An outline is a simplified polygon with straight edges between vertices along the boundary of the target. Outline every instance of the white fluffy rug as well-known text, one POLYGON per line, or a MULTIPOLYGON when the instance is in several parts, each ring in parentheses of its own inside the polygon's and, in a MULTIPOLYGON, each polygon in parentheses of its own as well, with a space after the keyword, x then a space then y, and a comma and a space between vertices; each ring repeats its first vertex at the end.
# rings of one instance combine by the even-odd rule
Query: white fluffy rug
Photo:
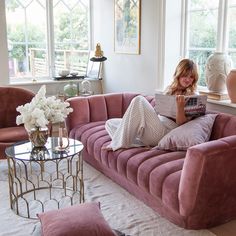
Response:
MULTIPOLYGON (((98 201, 101 203, 102 213, 112 228, 119 230, 131 236, 212 236, 215 235, 207 230, 201 230, 197 231, 191 230, 187 230, 180 228, 161 217, 154 211, 131 195, 125 190, 84 162, 85 195, 87 202, 94 201, 98 201)), ((40 224, 38 220, 25 219, 16 215, 9 207, 7 172, 7 162, 1 160, 0 163, 0 236, 10 235, 19 236, 26 236, 31 235, 36 236, 40 236, 40 224)))

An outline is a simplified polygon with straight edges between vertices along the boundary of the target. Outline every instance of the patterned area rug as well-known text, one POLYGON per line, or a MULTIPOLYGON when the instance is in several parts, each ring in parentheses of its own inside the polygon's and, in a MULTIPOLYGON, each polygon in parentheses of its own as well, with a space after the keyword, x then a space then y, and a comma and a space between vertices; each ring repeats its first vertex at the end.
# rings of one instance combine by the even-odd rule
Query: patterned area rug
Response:
MULTIPOLYGON (((125 233, 119 235, 142 236, 210 236, 214 236, 214 234, 207 230, 185 230, 173 224, 161 217, 154 211, 143 203, 131 195, 125 190, 84 162, 85 195, 86 201, 89 202, 93 201, 100 202, 101 204, 102 213, 112 228, 125 233)), ((36 236, 40 236, 40 222, 37 220, 26 219, 18 216, 9 208, 7 171, 7 164, 6 160, 1 160, 0 165, 0 236, 7 236, 11 235, 20 236, 26 236, 31 235, 36 236)))

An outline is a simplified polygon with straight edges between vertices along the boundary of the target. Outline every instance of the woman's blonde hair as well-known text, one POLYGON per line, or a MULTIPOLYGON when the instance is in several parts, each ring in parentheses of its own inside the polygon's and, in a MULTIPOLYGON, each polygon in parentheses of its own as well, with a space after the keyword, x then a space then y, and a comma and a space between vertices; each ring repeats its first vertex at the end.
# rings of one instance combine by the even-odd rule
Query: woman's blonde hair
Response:
POLYGON ((183 95, 189 95, 194 94, 197 88, 198 74, 197 66, 192 60, 188 59, 182 59, 177 66, 173 77, 174 79, 174 80, 167 89, 167 94, 172 95, 179 93, 183 95), (179 82, 179 78, 184 77, 186 76, 190 76, 194 79, 192 85, 187 88, 183 89, 180 84, 179 82))

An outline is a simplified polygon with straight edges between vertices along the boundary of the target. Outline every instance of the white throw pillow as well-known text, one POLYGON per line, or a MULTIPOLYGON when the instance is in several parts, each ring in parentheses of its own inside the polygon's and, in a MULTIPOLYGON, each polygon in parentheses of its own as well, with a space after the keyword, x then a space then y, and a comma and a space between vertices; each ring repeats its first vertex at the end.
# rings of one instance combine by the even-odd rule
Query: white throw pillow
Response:
POLYGON ((158 149, 167 150, 177 151, 178 150, 186 150, 190 147, 208 141, 210 137, 212 128, 217 114, 206 114, 206 115, 196 118, 174 129, 164 136, 160 141, 157 147, 158 149))

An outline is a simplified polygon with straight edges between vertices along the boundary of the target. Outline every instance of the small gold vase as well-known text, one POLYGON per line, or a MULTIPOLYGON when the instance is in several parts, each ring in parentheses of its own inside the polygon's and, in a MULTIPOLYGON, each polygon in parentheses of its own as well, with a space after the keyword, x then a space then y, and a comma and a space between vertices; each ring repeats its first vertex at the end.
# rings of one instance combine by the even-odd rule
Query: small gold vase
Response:
POLYGON ((43 147, 46 143, 49 135, 48 128, 35 128, 31 129, 28 133, 29 137, 29 139, 35 148, 36 147, 43 147))

